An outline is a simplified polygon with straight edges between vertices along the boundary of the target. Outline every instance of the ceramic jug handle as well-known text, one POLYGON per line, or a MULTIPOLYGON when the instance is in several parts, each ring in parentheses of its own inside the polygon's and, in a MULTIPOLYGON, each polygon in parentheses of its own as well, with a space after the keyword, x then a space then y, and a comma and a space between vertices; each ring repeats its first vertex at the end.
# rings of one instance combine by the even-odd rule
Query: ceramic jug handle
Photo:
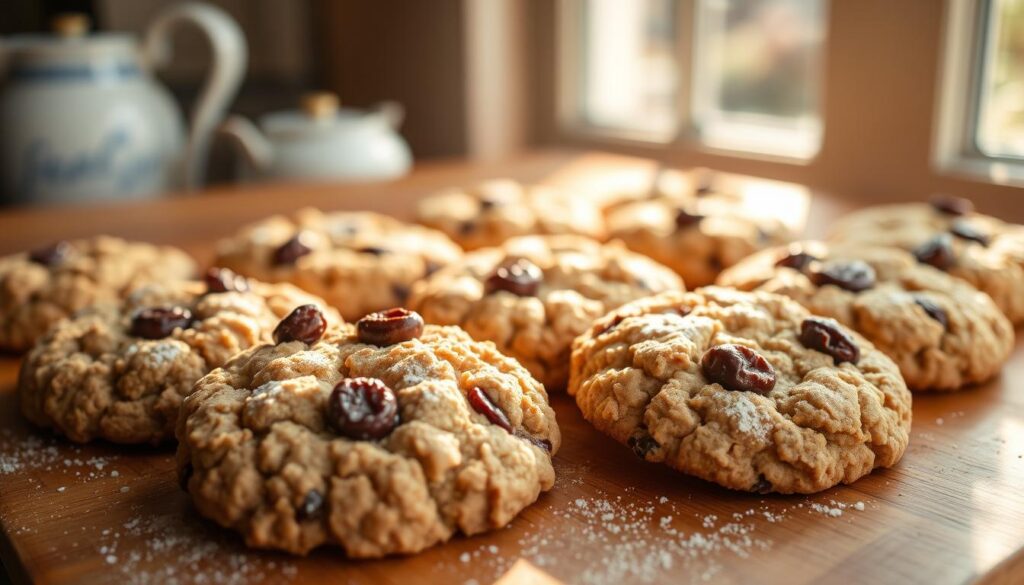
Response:
POLYGON ((171 32, 181 24, 191 24, 204 33, 212 49, 212 63, 202 91, 192 111, 185 152, 179 175, 181 185, 188 190, 196 189, 203 183, 212 135, 227 109, 230 100, 235 96, 245 71, 247 60, 247 48, 244 37, 238 25, 229 15, 219 8, 199 2, 187 2, 173 5, 159 14, 147 31, 144 42, 144 56, 151 67, 158 68, 171 60, 171 32))

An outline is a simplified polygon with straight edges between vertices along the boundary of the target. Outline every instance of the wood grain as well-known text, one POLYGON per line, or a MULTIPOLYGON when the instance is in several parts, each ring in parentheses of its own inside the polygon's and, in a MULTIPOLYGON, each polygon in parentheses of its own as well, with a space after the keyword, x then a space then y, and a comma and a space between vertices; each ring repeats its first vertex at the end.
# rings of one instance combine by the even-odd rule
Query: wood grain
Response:
MULTIPOLYGON (((842 583, 1022 583, 1024 577, 1024 347, 1020 343, 1000 378, 955 395, 915 396, 913 437, 906 456, 896 468, 875 473, 853 484, 808 497, 759 496, 732 492, 637 460, 628 450, 589 428, 567 397, 552 397, 565 442, 556 457, 557 485, 503 531, 471 538, 461 538, 412 557, 352 563, 333 550, 320 550, 306 558, 247 551, 234 535, 198 518, 174 478, 171 451, 106 445, 74 446, 29 427, 18 415, 14 393, 18 363, 14 357, 0 357, 0 557, 15 583, 382 583, 491 583, 522 557, 563 581, 589 583, 842 583)), ((411 201, 432 188, 477 177, 500 174, 572 184, 600 173, 651 168, 648 162, 619 157, 557 153, 536 154, 493 168, 442 162, 420 170, 408 179, 384 186, 279 186, 226 190, 197 197, 104 208, 24 211, 0 215, 0 254, 68 236, 101 231, 182 245, 206 259, 216 238, 241 223, 305 203, 332 208, 373 208, 408 216, 411 201)), ((811 207, 812 230, 848 205, 820 195, 811 207)))

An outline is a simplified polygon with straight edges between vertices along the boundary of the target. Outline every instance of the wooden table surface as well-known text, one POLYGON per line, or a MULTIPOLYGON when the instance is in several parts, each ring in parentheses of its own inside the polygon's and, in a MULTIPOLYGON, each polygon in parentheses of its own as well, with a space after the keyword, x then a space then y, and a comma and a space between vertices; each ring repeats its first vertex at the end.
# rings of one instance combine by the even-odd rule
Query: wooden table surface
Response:
MULTIPOLYGON (((106 445, 74 446, 30 428, 18 415, 14 393, 18 363, 12 356, 0 359, 0 556, 15 583, 350 583, 354 584, 491 583, 522 557, 561 580, 576 583, 901 583, 1024 583, 1024 344, 1019 344, 1001 377, 985 385, 955 394, 915 397, 913 437, 903 461, 894 469, 879 471, 853 484, 810 496, 759 496, 732 492, 637 460, 628 450, 589 428, 565 396, 553 396, 564 445, 556 457, 557 485, 503 530, 471 538, 460 538, 412 557, 353 562, 324 548, 305 558, 247 551, 236 536, 197 517, 174 478, 171 451, 106 445)), ((526 156, 502 165, 433 164, 419 169, 409 178, 385 185, 231 188, 200 195, 129 205, 0 213, 0 255, 63 238, 102 232, 180 245, 207 262, 213 241, 246 221, 307 204, 330 209, 376 209, 408 218, 412 200, 435 188, 481 177, 505 175, 572 185, 600 185, 603 176, 646 172, 651 163, 610 155, 551 152, 526 156)), ((811 204, 811 233, 849 205, 818 195, 811 204)))

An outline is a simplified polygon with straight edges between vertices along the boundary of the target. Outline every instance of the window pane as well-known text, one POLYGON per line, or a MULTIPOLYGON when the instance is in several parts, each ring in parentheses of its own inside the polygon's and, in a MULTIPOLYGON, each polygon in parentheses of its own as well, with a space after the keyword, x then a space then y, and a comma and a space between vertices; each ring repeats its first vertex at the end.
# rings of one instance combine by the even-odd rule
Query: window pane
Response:
POLYGON ((824 32, 824 0, 698 0, 696 35, 697 45, 694 54, 694 83, 693 116, 704 141, 712 146, 804 157, 814 155, 820 143, 821 131, 819 112, 820 55, 824 32))
POLYGON ((1005 156, 1024 157, 1024 0, 991 0, 989 16, 978 131, 978 146, 986 154, 993 156, 1005 156))
POLYGON ((590 125, 641 134, 654 139, 666 140, 672 137, 675 119, 678 78, 678 64, 675 54, 676 21, 675 2, 670 0, 586 0, 582 3, 582 108, 584 120, 590 125))

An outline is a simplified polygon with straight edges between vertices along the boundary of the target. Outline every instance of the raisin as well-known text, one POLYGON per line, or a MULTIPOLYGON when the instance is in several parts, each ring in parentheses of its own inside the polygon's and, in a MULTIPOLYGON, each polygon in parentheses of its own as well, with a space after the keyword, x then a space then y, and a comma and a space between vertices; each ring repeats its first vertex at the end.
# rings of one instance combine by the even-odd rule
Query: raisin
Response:
POLYGON ((29 257, 30 261, 44 266, 51 267, 61 264, 70 254, 73 250, 71 244, 63 240, 54 243, 48 246, 36 249, 29 252, 29 257))
POLYGON ((272 259, 274 265, 293 265, 300 258, 311 253, 313 248, 308 244, 309 236, 304 232, 299 232, 276 249, 273 254, 272 259))
POLYGON ((948 316, 945 310, 933 301, 924 296, 916 293, 913 297, 915 303, 924 310, 927 315, 941 324, 944 329, 948 328, 948 316))
POLYGON ((316 305, 306 304, 296 308, 278 324, 273 333, 274 342, 279 344, 294 341, 300 341, 307 344, 313 344, 321 338, 327 327, 327 322, 321 310, 316 305))
POLYGON ((719 384, 729 391, 749 391, 765 395, 774 388, 776 377, 774 369, 765 358, 749 347, 735 344, 723 344, 708 349, 701 358, 701 366, 705 376, 712 382, 719 384))
POLYGON ((986 248, 990 242, 990 236, 964 220, 957 220, 952 223, 949 231, 953 235, 962 239, 975 242, 986 248))
POLYGON ((952 240, 949 234, 939 234, 916 248, 913 252, 918 262, 930 265, 941 270, 946 270, 951 267, 956 263, 956 256, 952 246, 952 240))
POLYGON ((802 322, 801 326, 800 341, 806 347, 832 356, 836 365, 843 362, 857 363, 860 357, 859 348, 853 338, 840 328, 837 323, 831 320, 817 317, 809 317, 802 322))
POLYGON ((500 427, 509 433, 513 432, 511 423, 506 415, 490 398, 483 389, 474 386, 467 394, 468 400, 473 409, 487 418, 488 421, 500 427))
POLYGON ((300 521, 320 516, 323 508, 324 500, 323 496, 318 490, 312 489, 305 496, 301 505, 296 510, 296 519, 300 521))
POLYGON ((248 281, 245 277, 241 276, 226 268, 219 268, 213 267, 208 270, 204 276, 204 281, 207 287, 207 293, 245 292, 250 290, 248 281))
POLYGON ((860 260, 838 260, 824 263, 811 267, 810 280, 817 286, 832 285, 853 292, 863 291, 873 287, 876 279, 875 271, 871 266, 860 260))
POLYGON ((543 273, 537 265, 525 258, 508 258, 498 266, 485 281, 485 291, 489 294, 499 291, 504 291, 519 296, 535 296, 539 290, 540 285, 543 278, 543 273))
POLYGON ((704 219, 704 216, 696 213, 691 213, 685 209, 679 209, 676 214, 675 221, 676 228, 681 230, 692 227, 700 223, 700 221, 704 219))
POLYGON ((818 258, 806 252, 795 250, 791 250, 787 255, 779 259, 775 264, 776 267, 786 267, 794 269, 798 271, 802 271, 813 262, 817 261, 818 258))
POLYGON ((186 329, 192 326, 193 318, 191 311, 181 307, 151 307, 139 311, 132 319, 130 330, 130 335, 147 339, 162 339, 168 337, 177 329, 186 329))
POLYGON ((345 378, 336 385, 328 398, 327 409, 327 422, 338 433, 349 438, 359 440, 374 440, 386 437, 399 424, 398 405, 394 392, 381 380, 373 378, 345 378))
POLYGON ((930 198, 930 203, 934 209, 946 215, 961 216, 971 213, 974 209, 974 205, 970 200, 963 198, 944 195, 937 195, 930 198))
POLYGON ((423 333, 424 321, 418 313, 402 308, 393 308, 367 315, 357 322, 357 332, 360 342, 380 346, 387 346, 418 338, 423 333))

